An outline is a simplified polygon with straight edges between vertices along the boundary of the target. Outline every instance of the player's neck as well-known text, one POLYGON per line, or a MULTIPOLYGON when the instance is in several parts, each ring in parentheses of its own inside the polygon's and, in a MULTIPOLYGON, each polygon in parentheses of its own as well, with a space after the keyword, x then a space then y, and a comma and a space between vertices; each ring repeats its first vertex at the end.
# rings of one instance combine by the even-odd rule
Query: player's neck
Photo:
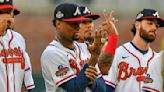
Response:
POLYGON ((58 39, 61 44, 65 47, 69 49, 73 49, 74 47, 73 41, 71 42, 67 40, 58 39))
POLYGON ((84 39, 80 39, 76 41, 79 43, 84 43, 84 39))
POLYGON ((149 45, 150 44, 145 41, 140 37, 135 36, 132 41, 137 48, 144 51, 148 50, 149 46, 149 45))

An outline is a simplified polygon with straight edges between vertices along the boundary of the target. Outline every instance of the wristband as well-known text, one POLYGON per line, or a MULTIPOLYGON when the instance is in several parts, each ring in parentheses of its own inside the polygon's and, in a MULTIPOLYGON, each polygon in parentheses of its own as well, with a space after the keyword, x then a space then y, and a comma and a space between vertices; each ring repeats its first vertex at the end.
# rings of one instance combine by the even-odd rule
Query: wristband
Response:
POLYGON ((114 57, 116 46, 117 48, 118 42, 118 35, 114 34, 111 34, 108 38, 108 42, 103 52, 108 54, 112 54, 114 57))

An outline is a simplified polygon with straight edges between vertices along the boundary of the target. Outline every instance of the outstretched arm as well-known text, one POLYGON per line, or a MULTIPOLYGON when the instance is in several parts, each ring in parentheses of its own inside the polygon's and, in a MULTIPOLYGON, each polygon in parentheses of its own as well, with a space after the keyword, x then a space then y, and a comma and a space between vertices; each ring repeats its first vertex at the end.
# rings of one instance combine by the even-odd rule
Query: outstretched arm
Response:
POLYGON ((109 18, 106 11, 104 11, 104 13, 105 21, 102 23, 101 28, 103 31, 107 31, 109 35, 107 44, 103 50, 102 51, 99 57, 99 60, 98 65, 100 69, 102 75, 107 75, 112 62, 114 56, 115 50, 118 44, 118 35, 119 35, 114 23, 117 21, 112 19, 114 18, 112 16, 113 11, 111 12, 109 18))

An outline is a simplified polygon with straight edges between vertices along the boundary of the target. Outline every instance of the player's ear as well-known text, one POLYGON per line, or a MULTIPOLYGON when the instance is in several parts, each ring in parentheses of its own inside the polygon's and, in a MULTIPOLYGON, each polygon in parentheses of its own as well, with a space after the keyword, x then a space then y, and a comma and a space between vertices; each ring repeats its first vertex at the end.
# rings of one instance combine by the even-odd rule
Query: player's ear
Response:
POLYGON ((135 24, 135 26, 136 30, 140 30, 140 25, 141 27, 140 21, 136 21, 135 24))
POLYGON ((56 20, 55 25, 57 29, 60 28, 61 22, 62 21, 56 20))

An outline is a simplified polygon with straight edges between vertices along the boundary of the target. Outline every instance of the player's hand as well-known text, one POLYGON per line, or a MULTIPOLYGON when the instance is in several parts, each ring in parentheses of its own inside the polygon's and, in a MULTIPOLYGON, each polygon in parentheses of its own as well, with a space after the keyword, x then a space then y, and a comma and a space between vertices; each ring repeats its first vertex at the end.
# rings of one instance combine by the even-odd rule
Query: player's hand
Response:
POLYGON ((104 20, 100 26, 99 25, 100 30, 105 31, 109 34, 107 35, 111 34, 115 34, 118 35, 119 34, 117 29, 116 28, 115 23, 119 20, 116 20, 113 16, 113 11, 110 12, 110 14, 109 16, 106 10, 104 10, 104 14, 105 22, 104 20))
POLYGON ((91 55, 91 57, 89 61, 88 62, 89 65, 94 66, 95 66, 96 62, 97 63, 99 55, 100 55, 101 50, 102 46, 101 39, 101 31, 97 30, 95 30, 94 33, 94 41, 92 46, 88 46, 88 50, 90 51, 91 55))
POLYGON ((92 82, 97 78, 98 74, 96 68, 94 66, 90 66, 86 69, 85 74, 90 81, 92 82))
POLYGON ((95 30, 94 33, 94 40, 93 45, 88 47, 89 50, 92 56, 93 55, 99 56, 99 55, 101 51, 101 46, 102 42, 101 44, 101 39, 102 35, 101 37, 101 31, 99 30, 95 30))

